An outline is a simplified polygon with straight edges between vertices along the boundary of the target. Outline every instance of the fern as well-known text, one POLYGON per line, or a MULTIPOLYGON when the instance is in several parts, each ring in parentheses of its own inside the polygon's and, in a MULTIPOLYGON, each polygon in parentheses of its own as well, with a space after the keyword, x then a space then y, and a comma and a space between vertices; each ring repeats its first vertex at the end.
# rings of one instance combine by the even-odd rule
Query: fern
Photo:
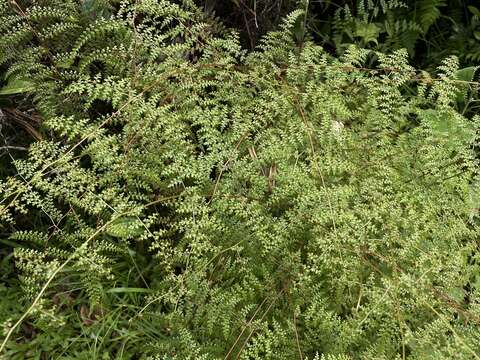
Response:
MULTIPOLYGON (((291 12, 278 31, 267 34, 257 51, 245 53, 236 34, 209 23, 192 1, 63 2, 46 0, 34 6, 22 2, 24 17, 8 6, 0 7, 2 18, 16 25, 1 31, 0 53, 10 53, 3 62, 16 77, 32 80, 36 110, 42 115, 45 140, 33 143, 25 157, 14 160, 16 174, 0 183, 2 231, 8 233, 19 275, 0 291, 10 297, 22 291, 21 307, 0 306, 5 335, 0 351, 12 358, 42 352, 48 357, 105 357, 159 359, 311 359, 478 358, 478 347, 477 185, 476 139, 479 125, 457 112, 456 98, 466 85, 458 82, 459 59, 447 57, 434 76, 419 78, 404 49, 388 53, 348 46, 338 60, 306 38, 299 42, 296 30, 306 11, 291 12), (15 339, 27 336, 23 322, 36 331, 36 339, 19 346, 15 339)), ((382 12, 406 10, 399 2, 377 4, 367 0, 356 9, 363 25, 382 12)), ((352 20, 345 7, 338 19, 352 20)))
POLYGON ((426 33, 431 26, 437 21, 441 14, 439 8, 447 5, 444 0, 423 0, 415 3, 415 16, 419 19, 419 23, 421 26, 424 33, 426 33))

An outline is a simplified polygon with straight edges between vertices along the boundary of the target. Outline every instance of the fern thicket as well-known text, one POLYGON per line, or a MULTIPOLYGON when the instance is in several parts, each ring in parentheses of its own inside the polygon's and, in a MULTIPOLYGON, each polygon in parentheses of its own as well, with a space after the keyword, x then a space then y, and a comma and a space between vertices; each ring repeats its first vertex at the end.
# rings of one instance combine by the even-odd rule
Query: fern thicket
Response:
POLYGON ((308 40, 299 47, 294 32, 303 11, 290 13, 278 31, 267 34, 256 52, 244 52, 236 34, 212 21, 189 0, 98 1, 40 0, 2 3, 0 52, 11 77, 31 81, 34 105, 42 117, 45 139, 32 144, 26 157, 15 159, 16 175, 3 179, 1 189, 2 246, 14 250, 0 265, 10 275, 3 279, 0 318, 3 324, 2 354, 10 359, 46 358, 239 359, 471 359, 480 357, 478 243, 478 187, 476 151, 478 116, 468 120, 457 111, 457 98, 469 86, 457 80, 458 60, 446 58, 434 79, 420 75, 408 63, 405 49, 386 54, 350 46, 338 60, 308 40))
POLYGON ((478 17, 480 13, 478 2, 466 0, 421 0, 411 1, 405 0, 383 1, 361 0, 363 1, 340 1, 310 2, 309 13, 309 26, 313 31, 317 40, 326 46, 333 48, 336 53, 341 53, 352 43, 384 52, 406 47, 416 66, 432 69, 439 64, 441 59, 451 55, 457 55, 463 65, 477 65, 479 58, 480 34, 478 30, 478 17))
POLYGON ((477 65, 480 54, 480 40, 479 21, 480 9, 476 0, 372 0, 350 1, 326 0, 322 1, 264 0, 196 0, 206 12, 217 16, 224 22, 240 30, 242 41, 244 45, 253 49, 258 44, 262 34, 276 28, 281 18, 297 7, 307 10, 307 19, 297 24, 299 31, 304 24, 310 29, 316 42, 322 44, 330 52, 340 54, 352 43, 384 52, 394 49, 406 48, 416 66, 434 69, 442 58, 452 55, 458 56, 464 65, 477 65))

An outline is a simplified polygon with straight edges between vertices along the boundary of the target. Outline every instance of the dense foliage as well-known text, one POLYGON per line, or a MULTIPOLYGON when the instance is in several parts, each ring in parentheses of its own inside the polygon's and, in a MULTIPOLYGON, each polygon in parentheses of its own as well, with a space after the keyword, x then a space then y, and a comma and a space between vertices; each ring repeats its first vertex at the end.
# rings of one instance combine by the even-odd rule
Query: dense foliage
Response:
POLYGON ((305 23, 313 39, 331 53, 342 54, 350 43, 382 51, 391 51, 395 49, 406 48, 415 65, 423 68, 438 65, 442 58, 453 54, 457 55, 464 64, 476 64, 480 59, 480 7, 476 0, 331 0, 197 0, 207 12, 211 12, 233 27, 240 29, 244 44, 253 48, 258 43, 260 36, 269 30, 274 29, 282 17, 298 7, 306 10, 307 17, 305 23))
POLYGON ((307 36, 305 7, 291 12, 275 31, 268 32, 254 52, 243 51, 238 35, 189 0, 97 1, 53 0, 0 2, 0 60, 9 83, 3 92, 26 91, 42 122, 28 152, 11 152, 0 187, 1 251, 0 320, 3 325, 0 352, 7 359, 399 359, 480 359, 480 277, 478 251, 478 206, 480 193, 476 147, 479 119, 472 110, 476 94, 475 67, 460 68, 457 56, 446 57, 433 75, 417 70, 408 63, 408 50, 364 49, 351 44, 336 58, 307 36))

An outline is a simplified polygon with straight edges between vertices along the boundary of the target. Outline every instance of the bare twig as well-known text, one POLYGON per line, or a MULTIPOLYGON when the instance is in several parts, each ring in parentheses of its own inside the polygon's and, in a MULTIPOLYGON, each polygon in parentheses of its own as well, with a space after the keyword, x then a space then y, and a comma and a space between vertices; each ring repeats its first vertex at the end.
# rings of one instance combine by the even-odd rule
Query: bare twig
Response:
POLYGON ((300 360, 303 360, 303 356, 300 345, 298 332, 296 326, 296 314, 294 310, 293 315, 293 322, 295 335, 297 347, 298 349, 300 360))
MULTIPOLYGON (((285 288, 283 288, 272 301, 260 319, 261 322, 269 312, 271 308, 275 303, 277 300, 281 295, 284 292, 285 288)), ((252 329, 250 333, 245 340, 236 357, 235 360, 238 360, 240 357, 243 351, 243 350, 253 334, 254 334, 255 330, 256 329, 252 329)))
POLYGON ((13 146, 5 145, 0 147, 0 150, 14 150, 23 151, 27 151, 29 150, 25 147, 17 146, 13 146))

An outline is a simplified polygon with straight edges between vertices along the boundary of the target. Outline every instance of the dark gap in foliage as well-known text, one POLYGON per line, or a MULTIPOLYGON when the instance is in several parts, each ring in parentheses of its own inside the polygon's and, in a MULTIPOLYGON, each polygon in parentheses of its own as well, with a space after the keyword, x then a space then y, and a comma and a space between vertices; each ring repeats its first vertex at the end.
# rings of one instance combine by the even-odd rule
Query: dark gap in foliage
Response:
POLYGON ((294 9, 296 5, 296 1, 292 0, 243 0, 239 1, 231 0, 196 0, 196 3, 203 7, 208 14, 213 14, 221 19, 221 21, 229 27, 235 28, 239 31, 242 44, 249 49, 254 49, 263 35, 267 32, 274 29, 278 25, 282 18, 294 9))
POLYGON ((106 67, 104 63, 100 61, 96 60, 96 61, 91 62, 89 66, 90 72, 90 76, 93 78, 95 78, 95 76, 104 74, 106 69, 106 67))
MULTIPOLYGON (((88 108, 88 116, 92 119, 101 118, 105 118, 112 115, 115 110, 113 107, 111 102, 107 100, 96 99, 93 100, 88 108)), ((119 124, 114 124, 110 122, 104 126, 117 135, 123 131, 123 125, 119 124)))
POLYGON ((92 159, 90 155, 89 154, 85 154, 81 156, 80 161, 80 166, 83 168, 88 169, 92 169, 93 167, 92 159))

